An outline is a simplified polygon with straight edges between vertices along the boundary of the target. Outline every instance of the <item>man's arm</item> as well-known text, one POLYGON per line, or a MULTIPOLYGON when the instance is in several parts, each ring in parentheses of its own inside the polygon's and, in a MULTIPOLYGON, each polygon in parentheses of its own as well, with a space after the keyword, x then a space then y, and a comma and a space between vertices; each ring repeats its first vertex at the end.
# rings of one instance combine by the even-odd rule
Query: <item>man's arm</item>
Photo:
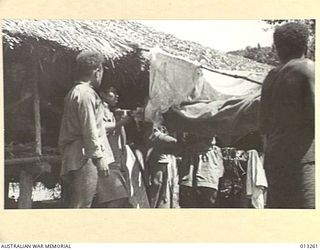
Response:
POLYGON ((305 130, 311 133, 315 132, 314 131, 315 115, 314 88, 315 70, 313 61, 310 61, 298 67, 294 70, 287 81, 288 85, 287 89, 289 94, 288 96, 290 103, 294 104, 297 111, 300 111, 302 122, 305 130))
POLYGON ((159 130, 155 129, 150 136, 149 139, 151 141, 151 145, 155 146, 158 148, 162 148, 175 150, 177 147, 177 139, 167 134, 162 132, 159 130))
POLYGON ((104 172, 104 176, 109 174, 108 164, 103 156, 103 153, 101 147, 101 143, 99 137, 96 119, 95 110, 95 103, 96 101, 95 96, 88 93, 82 93, 78 101, 78 110, 79 120, 81 127, 82 134, 85 151, 85 154, 89 159, 90 157, 99 170, 104 172))
POLYGON ((269 85, 270 85, 272 80, 273 80, 273 70, 269 72, 269 73, 263 82, 262 86, 260 103, 258 119, 260 133, 263 135, 267 135, 269 129, 271 125, 271 121, 270 110, 272 107, 269 106, 271 96, 269 94, 270 89, 268 89, 269 85))
POLYGON ((79 97, 78 102, 78 114, 83 140, 85 151, 85 155, 89 158, 102 158, 101 144, 99 140, 98 132, 95 113, 95 97, 90 94, 86 93, 81 93, 80 99, 79 97))
POLYGON ((315 70, 314 63, 310 61, 306 66, 305 73, 304 93, 303 98, 304 113, 305 123, 310 124, 313 129, 314 129, 315 121, 315 103, 314 98, 315 92, 315 70))

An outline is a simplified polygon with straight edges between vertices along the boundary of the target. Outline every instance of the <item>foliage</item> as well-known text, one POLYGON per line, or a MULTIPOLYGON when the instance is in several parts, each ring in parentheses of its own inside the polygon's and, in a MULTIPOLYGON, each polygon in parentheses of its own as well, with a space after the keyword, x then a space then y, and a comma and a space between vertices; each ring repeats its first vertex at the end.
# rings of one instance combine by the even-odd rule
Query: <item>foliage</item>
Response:
POLYGON ((251 47, 249 46, 245 48, 247 49, 228 52, 230 54, 241 56, 248 58, 261 63, 268 64, 273 66, 277 66, 279 63, 278 57, 276 53, 276 51, 274 47, 261 47, 258 43, 257 47, 251 47))
MULTIPOLYGON (((270 47, 261 47, 258 43, 257 47, 245 47, 247 49, 228 52, 229 54, 241 56, 254 60, 258 62, 267 64, 275 66, 279 64, 279 60, 274 46, 270 47)), ((301 22, 307 25, 309 28, 310 35, 309 40, 309 49, 307 55, 311 60, 315 60, 315 27, 316 23, 314 19, 302 19, 304 20, 296 19, 289 20, 279 19, 275 19, 271 20, 262 20, 271 26, 269 27, 273 29, 278 26, 288 22, 301 22)))

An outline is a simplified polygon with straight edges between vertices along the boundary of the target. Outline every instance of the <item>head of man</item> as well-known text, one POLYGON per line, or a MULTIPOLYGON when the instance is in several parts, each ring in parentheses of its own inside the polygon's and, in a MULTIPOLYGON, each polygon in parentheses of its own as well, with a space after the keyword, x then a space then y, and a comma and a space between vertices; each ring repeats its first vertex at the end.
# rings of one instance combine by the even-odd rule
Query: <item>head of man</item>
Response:
POLYGON ((103 73, 104 56, 97 52, 87 51, 83 51, 76 58, 79 80, 87 82, 90 82, 91 86, 96 89, 100 87, 102 79, 103 73))
POLYGON ((108 87, 106 90, 106 91, 100 93, 102 98, 104 102, 106 102, 109 106, 114 107, 117 105, 119 96, 117 93, 116 89, 113 87, 108 87))
POLYGON ((306 53, 308 48, 308 43, 309 31, 307 26, 301 23, 291 22, 293 23, 287 23, 276 28, 273 38, 274 38, 274 43, 277 50, 278 55, 281 62, 284 63, 292 59, 299 58, 303 57, 306 53))

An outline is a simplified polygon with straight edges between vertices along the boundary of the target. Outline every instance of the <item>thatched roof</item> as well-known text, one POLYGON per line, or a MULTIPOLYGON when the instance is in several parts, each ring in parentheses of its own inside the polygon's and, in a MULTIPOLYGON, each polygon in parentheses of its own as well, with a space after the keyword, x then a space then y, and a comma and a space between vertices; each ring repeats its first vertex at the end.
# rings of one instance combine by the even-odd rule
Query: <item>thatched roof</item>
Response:
MULTIPOLYGON (((86 49, 97 50, 104 54, 107 59, 106 66, 109 70, 105 70, 101 89, 110 85, 116 87, 120 93, 119 106, 124 108, 134 109, 138 106, 144 105, 148 92, 149 77, 147 57, 143 58, 135 51, 136 46, 147 49, 157 47, 169 53, 189 59, 200 61, 205 66, 221 70, 262 72, 264 73, 270 70, 270 66, 253 61, 240 56, 229 55, 201 45, 197 43, 179 39, 172 35, 163 33, 136 22, 124 20, 84 20, 2 20, 4 53, 4 82, 5 104, 5 137, 6 143, 15 142, 23 143, 33 141, 34 137, 32 133, 34 125, 32 113, 32 98, 25 99, 32 90, 34 76, 32 65, 39 65, 39 84, 43 137, 43 145, 55 145, 58 136, 64 96, 74 84, 75 57, 79 51, 86 49), (30 56, 34 51, 39 53, 38 63, 33 63, 30 56)), ((128 137, 135 138, 137 134, 136 130, 128 131, 128 137)))
POLYGON ((118 59, 130 52, 134 50, 131 44, 135 44, 143 48, 152 48, 157 46, 169 53, 187 58, 191 60, 200 60, 205 65, 214 68, 226 70, 240 70, 260 72, 265 72, 270 70, 270 66, 252 61, 243 57, 226 54, 193 42, 181 40, 172 35, 157 31, 140 23, 124 20, 43 20, 7 20, 2 21, 3 33, 3 40, 6 48, 13 49, 22 44, 42 41, 46 41, 69 50, 80 51, 86 49, 102 51, 106 58, 113 60, 118 59))

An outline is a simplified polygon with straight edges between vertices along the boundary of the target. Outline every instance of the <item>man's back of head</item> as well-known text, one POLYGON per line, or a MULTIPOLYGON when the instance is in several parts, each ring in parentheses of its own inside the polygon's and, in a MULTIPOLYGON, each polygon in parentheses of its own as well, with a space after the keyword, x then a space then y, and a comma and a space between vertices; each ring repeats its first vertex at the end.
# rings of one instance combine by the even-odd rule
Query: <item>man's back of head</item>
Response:
POLYGON ((87 81, 93 80, 94 82, 98 81, 100 86, 100 84, 102 76, 104 59, 103 55, 98 52, 92 51, 82 51, 76 58, 77 68, 78 80, 87 81))
POLYGON ((276 47, 278 54, 279 58, 282 62, 286 62, 292 59, 296 58, 300 58, 306 54, 308 48, 308 44, 309 32, 308 27, 304 24, 296 22, 290 22, 292 23, 287 23, 276 28, 274 35, 274 43, 276 47))

